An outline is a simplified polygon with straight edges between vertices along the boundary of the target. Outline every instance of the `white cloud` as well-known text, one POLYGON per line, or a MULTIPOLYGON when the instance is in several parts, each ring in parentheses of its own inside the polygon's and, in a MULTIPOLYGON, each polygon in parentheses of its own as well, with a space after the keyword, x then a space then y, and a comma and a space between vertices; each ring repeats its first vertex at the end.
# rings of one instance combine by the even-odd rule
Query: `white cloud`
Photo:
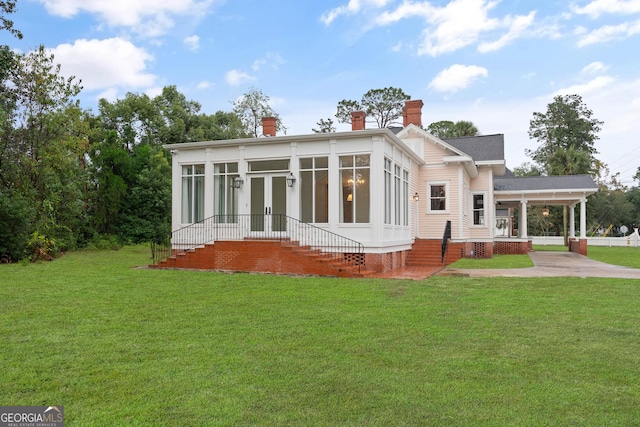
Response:
POLYGON ((636 0, 595 0, 582 7, 576 6, 575 4, 570 7, 572 11, 577 14, 585 14, 592 18, 598 18, 600 15, 609 13, 618 14, 629 14, 640 13, 640 1, 636 0))
POLYGON ((183 43, 191 50, 196 52, 199 48, 200 37, 197 35, 193 35, 183 39, 183 43))
POLYGON ((390 48, 391 51, 394 52, 398 52, 402 51, 403 47, 403 43, 402 42, 398 42, 398 43, 390 48))
POLYGON ((507 33, 502 36, 497 40, 493 42, 484 42, 479 45, 478 50, 483 53, 499 50, 505 46, 510 42, 521 37, 522 35, 526 33, 533 23, 536 12, 532 11, 527 15, 522 15, 513 17, 509 16, 505 18, 505 23, 509 23, 509 29, 507 33))
POLYGON ((555 91, 553 96, 560 95, 564 95, 577 94, 583 96, 596 94, 603 91, 607 87, 614 83, 615 79, 610 76, 598 76, 588 82, 574 85, 564 88, 555 91))
POLYGON ((83 12, 96 15, 110 27, 127 27, 140 34, 149 37, 153 37, 164 34, 174 26, 173 15, 203 16, 213 4, 214 0, 165 0, 161 1, 151 0, 39 0, 51 14, 68 18, 83 12))
POLYGON ((244 72, 234 69, 227 72, 225 76, 225 79, 228 84, 232 86, 237 86, 247 82, 254 81, 256 78, 244 72))
POLYGON ((156 75, 146 72, 147 63, 153 60, 153 56, 141 48, 137 47, 130 42, 120 38, 111 38, 102 40, 93 39, 89 40, 83 39, 77 40, 72 44, 62 44, 51 50, 57 63, 61 64, 61 72, 65 75, 69 76, 73 75, 82 80, 83 87, 87 90, 106 90, 116 87, 122 87, 130 89, 143 88, 154 85, 157 79, 156 75))
POLYGON ((465 88, 480 77, 488 77, 488 71, 486 68, 473 65, 469 66, 455 64, 450 67, 443 70, 429 83, 428 87, 440 92, 444 92, 453 93, 465 88))
POLYGON ((325 25, 329 25, 337 18, 342 15, 350 15, 355 14, 369 7, 379 8, 385 6, 390 0, 350 0, 347 4, 339 6, 323 13, 320 19, 325 25))
POLYGON ((265 57, 255 60, 252 65, 252 71, 258 71, 265 66, 267 66, 274 70, 278 70, 280 66, 285 63, 284 59, 278 54, 266 53, 265 57))
POLYGON ((202 90, 211 88, 213 85, 212 83, 206 80, 205 80, 203 81, 202 81, 197 84, 197 88, 202 90))
POLYGON ((117 101, 118 97, 118 90, 115 88, 110 88, 100 93, 96 96, 96 99, 103 99, 103 98, 110 102, 114 102, 117 101))
POLYGON ((603 63, 598 61, 590 63, 581 70, 581 74, 586 75, 598 74, 602 72, 606 72, 607 71, 609 67, 603 63))
POLYGON ((159 86, 155 86, 153 87, 147 88, 144 92, 145 94, 151 98, 154 98, 158 96, 162 95, 163 89, 163 88, 159 86))
POLYGON ((496 7, 499 2, 492 0, 452 0, 442 7, 433 6, 429 1, 416 2, 406 1, 392 11, 386 11, 378 16, 374 22, 378 25, 389 25, 409 18, 416 17, 424 19, 427 25, 423 32, 422 41, 417 54, 434 56, 449 53, 478 42, 482 34, 506 28, 507 32, 495 41, 481 44, 478 49, 482 52, 486 52, 500 49, 510 42, 522 36, 532 25, 535 17, 534 10, 526 15, 506 16, 501 19, 489 18, 489 12, 496 7))
POLYGON ((633 22, 628 22, 617 25, 606 25, 583 35, 578 42, 578 46, 582 47, 598 43, 608 42, 607 41, 624 39, 640 33, 640 20, 633 22))

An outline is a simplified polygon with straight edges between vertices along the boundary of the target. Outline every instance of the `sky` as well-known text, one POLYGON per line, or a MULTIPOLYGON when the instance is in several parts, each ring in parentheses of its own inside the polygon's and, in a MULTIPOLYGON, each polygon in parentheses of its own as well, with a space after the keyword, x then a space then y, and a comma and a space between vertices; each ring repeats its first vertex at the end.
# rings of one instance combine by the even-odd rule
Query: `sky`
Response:
MULTIPOLYGON (((369 90, 396 86, 415 99, 423 100, 423 126, 442 120, 471 120, 482 134, 504 134, 507 167, 513 168, 531 161, 524 150, 537 148, 540 144, 527 136, 533 112, 545 112, 555 95, 579 94, 595 118, 604 122, 596 144, 597 158, 608 165, 612 174, 619 173, 624 185, 638 186, 632 178, 640 164, 640 0, 545 0, 539 1, 501 0, 327 0, 321 1, 273 0, 17 0, 18 11, 8 17, 24 35, 22 41, 0 32, 0 44, 7 44, 19 52, 28 52, 42 45, 52 52, 64 75, 82 80, 81 106, 96 112, 99 98, 120 99, 128 92, 158 95, 164 86, 174 85, 189 99, 200 103, 205 114, 232 110, 232 102, 254 87, 270 97, 270 105, 279 114, 289 135, 310 133, 320 119, 334 118, 338 102, 344 99, 358 100, 369 90)), ((337 130, 349 130, 351 125, 339 124, 337 130)))

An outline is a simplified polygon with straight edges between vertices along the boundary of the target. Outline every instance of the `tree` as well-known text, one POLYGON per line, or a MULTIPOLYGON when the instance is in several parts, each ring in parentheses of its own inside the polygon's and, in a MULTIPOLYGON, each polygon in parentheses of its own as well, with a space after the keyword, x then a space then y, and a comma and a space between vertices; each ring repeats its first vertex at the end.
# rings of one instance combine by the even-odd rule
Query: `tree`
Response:
POLYGON ((277 131, 286 133, 286 129, 283 125, 279 116, 269 104, 270 98, 260 90, 253 87, 238 99, 232 102, 234 107, 233 111, 240 119, 243 125, 245 132, 255 137, 261 136, 259 130, 262 126, 262 119, 265 117, 272 117, 276 118, 276 129, 277 131))
MULTIPOLYGON (((594 156, 597 152, 594 146, 595 142, 599 138, 597 134, 603 122, 592 118, 592 111, 587 108, 579 95, 560 95, 555 97, 553 102, 548 105, 546 113, 534 112, 534 117, 530 122, 529 134, 530 138, 535 139, 542 145, 535 150, 526 150, 527 154, 549 175, 569 175, 593 173, 598 162, 594 156)), ((565 245, 568 244, 567 221, 567 207, 564 205, 563 214, 565 245)))
POLYGON ((475 136, 479 134, 479 132, 475 125, 470 121, 466 121, 462 120, 458 121, 454 124, 454 132, 456 137, 475 136))
POLYGON ((389 87, 382 89, 372 89, 363 95, 360 101, 348 100, 344 99, 338 103, 336 116, 339 122, 344 123, 351 123, 351 113, 357 111, 364 111, 368 117, 373 117, 376 123, 379 128, 384 128, 392 124, 396 120, 402 116, 402 111, 405 101, 412 99, 400 88, 389 87))
POLYGON ((54 63, 54 57, 41 47, 35 51, 17 56, 15 69, 10 74, 11 85, 8 89, 13 99, 11 111, 4 111, 10 119, 11 129, 5 129, 0 145, 1 181, 15 196, 19 195, 28 200, 34 211, 33 225, 36 231, 48 239, 56 239, 61 249, 74 247, 79 237, 74 231, 83 222, 85 216, 83 194, 86 178, 84 167, 88 147, 86 114, 80 109, 76 98, 82 87, 73 77, 66 78, 60 75, 60 65, 54 63))
POLYGON ((559 147, 548 157, 548 170, 550 175, 574 175, 584 173, 591 171, 592 159, 587 152, 578 150, 573 146, 566 147, 559 147))
POLYGON ((219 111, 212 115, 200 113, 201 104, 188 99, 173 86, 166 86, 160 95, 152 98, 144 94, 128 93, 124 98, 112 102, 102 99, 99 104, 99 113, 91 136, 90 165, 90 210, 93 228, 98 234, 115 236, 122 242, 162 241, 170 231, 171 173, 169 153, 162 148, 163 144, 248 137, 238 116, 234 113, 219 111))
POLYGON ((426 130, 434 136, 442 139, 447 138, 453 137, 453 131, 455 124, 451 121, 445 120, 443 121, 433 122, 428 126, 426 130))
POLYGON ((590 196, 588 204, 589 208, 587 211, 587 219, 591 229, 606 228, 611 224, 618 226, 625 224, 629 225, 633 225, 634 221, 634 205, 624 192, 617 190, 609 190, 605 188, 601 188, 598 192, 590 196))
POLYGON ((517 177, 538 176, 542 176, 543 172, 537 165, 533 165, 528 162, 526 162, 517 167, 513 168, 513 174, 517 177))
POLYGON ((320 119, 317 123, 319 129, 313 129, 311 130, 315 133, 331 133, 336 132, 336 128, 335 128, 333 120, 330 118, 325 119, 320 119))
POLYGON ((477 127, 470 121, 460 121, 454 122, 446 120, 432 123, 427 127, 427 131, 433 135, 441 139, 462 137, 469 136, 475 136, 479 134, 477 127))
POLYGON ((529 129, 529 137, 538 141, 541 145, 535 150, 526 150, 527 154, 549 174, 560 169, 570 170, 574 174, 593 173, 597 160, 594 156, 597 152, 594 145, 599 138, 597 134, 601 129, 602 121, 592 118, 593 112, 586 107, 579 95, 560 95, 555 97, 553 102, 548 105, 546 113, 534 112, 529 129), (569 156, 577 163, 568 166, 569 156))
POLYGON ((22 40, 22 33, 18 30, 14 28, 13 21, 6 18, 2 15, 7 15, 16 12, 16 0, 2 0, 0 3, 0 30, 7 30, 11 34, 17 38, 22 40))

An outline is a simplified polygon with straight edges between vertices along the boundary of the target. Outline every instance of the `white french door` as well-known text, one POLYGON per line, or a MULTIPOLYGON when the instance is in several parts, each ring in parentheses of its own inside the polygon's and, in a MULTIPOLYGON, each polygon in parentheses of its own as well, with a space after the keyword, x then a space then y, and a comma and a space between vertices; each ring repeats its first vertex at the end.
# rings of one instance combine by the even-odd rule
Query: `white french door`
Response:
POLYGON ((287 193, 286 174, 260 174, 250 176, 250 181, 251 193, 250 197, 251 227, 251 233, 256 236, 263 235, 272 235, 286 232, 287 193))

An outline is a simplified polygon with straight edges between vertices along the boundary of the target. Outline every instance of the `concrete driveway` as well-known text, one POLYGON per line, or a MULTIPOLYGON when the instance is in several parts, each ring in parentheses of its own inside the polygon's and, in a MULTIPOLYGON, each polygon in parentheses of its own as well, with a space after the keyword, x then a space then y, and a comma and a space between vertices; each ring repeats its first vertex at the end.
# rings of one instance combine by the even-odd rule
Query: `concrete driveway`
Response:
POLYGON ((471 277, 490 277, 494 276, 513 277, 559 277, 568 276, 585 278, 590 277, 636 279, 640 279, 640 269, 612 265, 592 260, 584 256, 570 252, 551 252, 540 251, 528 253, 535 265, 534 267, 513 269, 445 269, 439 274, 444 275, 457 275, 471 277))

